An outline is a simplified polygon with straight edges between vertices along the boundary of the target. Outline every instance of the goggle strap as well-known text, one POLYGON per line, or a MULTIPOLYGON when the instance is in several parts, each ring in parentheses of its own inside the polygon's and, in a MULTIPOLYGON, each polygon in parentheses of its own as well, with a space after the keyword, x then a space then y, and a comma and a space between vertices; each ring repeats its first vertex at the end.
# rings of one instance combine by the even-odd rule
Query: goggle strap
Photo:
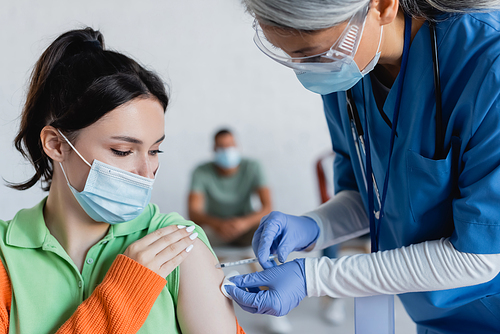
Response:
POLYGON ((349 53, 352 53, 354 49, 356 40, 359 30, 360 29, 356 26, 351 26, 348 31, 341 43, 339 47, 340 49, 344 50, 349 53))

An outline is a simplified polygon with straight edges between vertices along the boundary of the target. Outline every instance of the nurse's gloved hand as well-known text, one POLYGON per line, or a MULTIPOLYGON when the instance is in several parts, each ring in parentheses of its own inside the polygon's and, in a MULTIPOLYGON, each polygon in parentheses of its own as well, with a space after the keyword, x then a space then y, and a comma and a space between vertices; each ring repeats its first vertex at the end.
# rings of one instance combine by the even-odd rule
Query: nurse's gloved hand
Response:
POLYGON ((312 218, 301 216, 288 215, 277 211, 273 211, 261 219, 260 225, 253 236, 252 247, 262 267, 266 269, 277 265, 274 261, 269 260, 270 254, 277 254, 279 262, 285 263, 288 255, 293 251, 300 251, 305 249, 315 242, 319 235, 320 230, 317 224, 312 218))
POLYGON ((231 277, 229 280, 237 286, 228 285, 224 285, 225 290, 230 294, 233 299, 242 309, 251 313, 266 314, 277 316, 281 316, 286 315, 289 311, 297 306, 303 298, 307 295, 305 271, 305 259, 296 259, 296 260, 258 272, 245 275, 231 277), (267 286, 270 290, 260 290, 258 286, 267 286), (248 288, 248 293, 245 288, 248 288))

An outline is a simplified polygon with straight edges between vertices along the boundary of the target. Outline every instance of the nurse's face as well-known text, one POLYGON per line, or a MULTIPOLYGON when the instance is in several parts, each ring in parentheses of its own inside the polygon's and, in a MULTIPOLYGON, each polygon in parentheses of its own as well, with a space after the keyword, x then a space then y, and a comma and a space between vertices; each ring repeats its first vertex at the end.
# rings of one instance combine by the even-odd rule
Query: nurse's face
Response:
MULTIPOLYGON (((76 138, 72 143, 81 155, 91 164, 95 159, 105 163, 148 178, 154 178, 159 165, 158 159, 159 147, 164 138, 164 111, 160 103, 155 98, 137 98, 112 110, 90 126, 80 130, 76 138)), ((78 192, 83 190, 90 168, 66 143, 64 147, 65 155, 62 163, 71 184, 78 192)))
MULTIPOLYGON (((260 24, 263 31, 268 41, 272 44, 286 53, 291 57, 308 57, 323 53, 329 50, 340 37, 347 25, 347 21, 343 23, 333 27, 306 33, 295 30, 279 28, 260 24)), ((363 70, 375 56, 381 35, 381 27, 376 19, 376 15, 372 9, 370 9, 367 16, 363 33, 361 40, 355 55, 354 60, 360 70, 363 70)))

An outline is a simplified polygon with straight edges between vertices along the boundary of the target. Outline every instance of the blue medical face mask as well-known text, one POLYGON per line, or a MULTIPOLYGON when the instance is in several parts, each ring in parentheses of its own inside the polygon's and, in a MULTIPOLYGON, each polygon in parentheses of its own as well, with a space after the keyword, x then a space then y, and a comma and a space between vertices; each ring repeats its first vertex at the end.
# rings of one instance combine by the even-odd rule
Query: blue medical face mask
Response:
MULTIPOLYGON (((381 32, 378 46, 376 54, 363 71, 360 71, 353 58, 346 61, 341 65, 339 70, 333 71, 322 71, 321 68, 322 64, 317 64, 318 71, 303 71, 295 70, 296 76, 305 88, 313 92, 323 95, 341 91, 346 91, 353 87, 357 83, 368 73, 374 69, 380 57, 380 53, 379 50, 382 38, 383 27, 381 27, 381 32)), ((331 66, 326 64, 324 67, 331 66)))
POLYGON ((96 221, 112 224, 127 222, 139 216, 143 211, 150 201, 154 180, 121 169, 96 160, 90 165, 81 155, 63 134, 59 132, 70 146, 87 165, 91 168, 86 181, 83 191, 79 192, 72 187, 61 163, 59 163, 67 182, 68 186, 80 205, 89 216, 96 221))
POLYGON ((215 164, 221 168, 230 169, 236 167, 240 164, 241 160, 241 155, 236 147, 229 147, 225 148, 220 148, 216 149, 215 156, 215 164))

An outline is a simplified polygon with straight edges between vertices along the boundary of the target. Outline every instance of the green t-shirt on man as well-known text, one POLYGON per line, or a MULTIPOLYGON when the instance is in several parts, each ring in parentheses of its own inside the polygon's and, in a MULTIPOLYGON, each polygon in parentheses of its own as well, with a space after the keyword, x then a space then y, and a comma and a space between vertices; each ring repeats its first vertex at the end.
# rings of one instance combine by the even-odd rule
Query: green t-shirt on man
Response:
POLYGON ((205 210, 207 214, 217 217, 222 218, 241 217, 254 212, 251 202, 251 196, 257 189, 267 186, 266 181, 260 163, 254 159, 243 158, 236 173, 232 175, 228 176, 221 175, 217 170, 216 165, 212 162, 205 163, 197 167, 193 172, 190 191, 203 193, 205 197, 205 210))

